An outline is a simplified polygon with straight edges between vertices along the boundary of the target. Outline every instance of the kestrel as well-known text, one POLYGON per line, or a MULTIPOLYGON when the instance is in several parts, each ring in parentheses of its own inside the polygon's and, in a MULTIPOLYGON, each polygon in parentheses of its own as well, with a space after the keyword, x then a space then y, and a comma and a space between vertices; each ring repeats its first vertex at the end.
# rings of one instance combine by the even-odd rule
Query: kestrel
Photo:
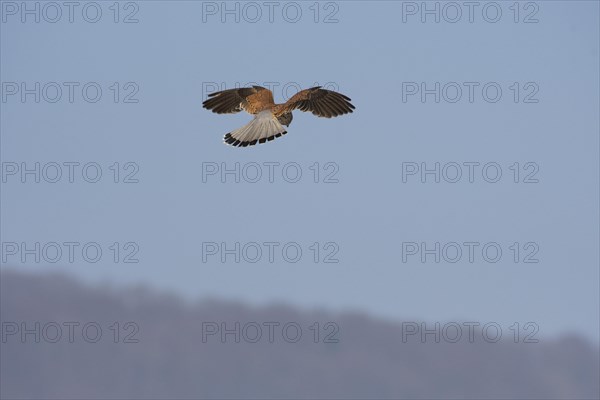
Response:
POLYGON ((323 89, 319 86, 303 90, 291 97, 285 104, 275 104, 272 92, 268 89, 260 86, 255 86, 247 88, 230 89, 209 94, 207 100, 203 102, 203 107, 218 114, 236 113, 244 110, 255 117, 248 124, 225 135, 224 142, 232 146, 245 147, 273 140, 287 133, 283 125, 289 126, 292 120, 292 110, 297 109, 304 111, 309 111, 319 117, 329 118, 353 112, 355 108, 350 102, 350 98, 334 91, 323 89))

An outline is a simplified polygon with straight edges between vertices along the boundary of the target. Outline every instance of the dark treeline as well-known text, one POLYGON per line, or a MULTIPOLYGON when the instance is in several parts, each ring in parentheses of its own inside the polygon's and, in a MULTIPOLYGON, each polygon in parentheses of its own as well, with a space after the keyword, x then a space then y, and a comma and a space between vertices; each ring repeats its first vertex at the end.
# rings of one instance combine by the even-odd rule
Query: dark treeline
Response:
POLYGON ((539 343, 516 343, 507 331, 498 343, 488 343, 477 329, 471 343, 466 327, 456 344, 447 339, 457 335, 449 329, 437 344, 434 333, 428 334, 423 344, 419 333, 409 335, 408 328, 419 327, 373 319, 361 314, 335 314, 317 311, 300 311, 286 306, 248 307, 238 303, 207 301, 191 304, 176 297, 141 288, 127 290, 85 286, 62 275, 31 275, 5 270, 1 274, 1 301, 2 339, 0 357, 0 394, 2 398, 320 398, 599 398, 599 352, 595 346, 574 335, 550 340, 539 338, 539 343))

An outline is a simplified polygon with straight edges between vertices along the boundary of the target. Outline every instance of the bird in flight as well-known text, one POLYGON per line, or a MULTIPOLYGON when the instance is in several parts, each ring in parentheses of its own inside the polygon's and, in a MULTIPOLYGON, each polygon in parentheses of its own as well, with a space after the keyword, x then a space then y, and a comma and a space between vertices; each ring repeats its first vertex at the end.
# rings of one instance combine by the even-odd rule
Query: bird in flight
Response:
POLYGON ((259 85, 245 88, 230 89, 209 94, 207 100, 203 102, 203 107, 218 114, 227 114, 239 112, 243 110, 254 116, 253 120, 248 124, 225 135, 224 142, 232 146, 245 147, 273 140, 287 133, 285 126, 289 126, 292 120, 292 111, 296 109, 303 111, 308 111, 319 117, 329 118, 353 112, 355 107, 350 103, 351 99, 344 95, 333 91, 323 89, 319 86, 300 91, 283 104, 275 104, 272 91, 259 85))

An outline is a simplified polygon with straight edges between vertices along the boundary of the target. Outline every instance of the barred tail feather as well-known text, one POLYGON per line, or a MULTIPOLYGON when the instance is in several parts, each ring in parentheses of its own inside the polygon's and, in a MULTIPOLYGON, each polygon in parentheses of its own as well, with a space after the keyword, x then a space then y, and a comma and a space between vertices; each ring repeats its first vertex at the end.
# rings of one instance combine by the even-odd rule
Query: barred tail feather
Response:
POLYGON ((279 137, 286 134, 287 132, 283 126, 270 111, 264 111, 255 115, 254 119, 249 123, 243 127, 226 134, 224 137, 224 142, 232 146, 243 147, 251 146, 259 143, 261 144, 279 137))

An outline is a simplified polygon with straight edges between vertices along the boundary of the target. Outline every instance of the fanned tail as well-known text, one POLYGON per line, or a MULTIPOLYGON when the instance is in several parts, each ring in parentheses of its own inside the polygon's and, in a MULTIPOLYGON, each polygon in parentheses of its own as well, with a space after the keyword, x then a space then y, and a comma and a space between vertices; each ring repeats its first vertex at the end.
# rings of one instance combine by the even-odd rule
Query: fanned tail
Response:
POLYGON ((272 111, 263 111, 257 114, 256 114, 252 121, 246 125, 225 135, 223 141, 227 144, 238 147, 245 147, 264 143, 275 139, 286 134, 287 132, 283 126, 271 112, 272 111))

